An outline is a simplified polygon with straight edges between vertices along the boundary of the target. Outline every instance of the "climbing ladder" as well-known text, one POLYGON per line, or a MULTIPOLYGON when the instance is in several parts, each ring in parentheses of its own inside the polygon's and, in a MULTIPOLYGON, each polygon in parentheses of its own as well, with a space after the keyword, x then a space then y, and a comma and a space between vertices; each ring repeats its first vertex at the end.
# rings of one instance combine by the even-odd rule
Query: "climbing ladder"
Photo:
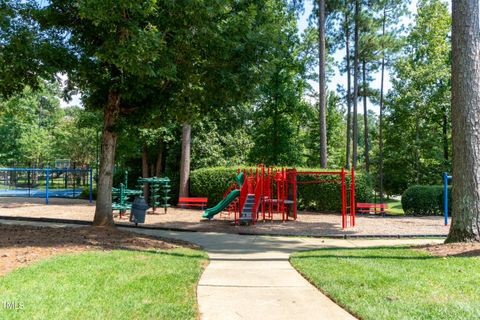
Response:
POLYGON ((253 213, 255 200, 255 194, 248 194, 245 201, 241 214, 240 219, 240 221, 247 222, 251 222, 252 220, 253 213))

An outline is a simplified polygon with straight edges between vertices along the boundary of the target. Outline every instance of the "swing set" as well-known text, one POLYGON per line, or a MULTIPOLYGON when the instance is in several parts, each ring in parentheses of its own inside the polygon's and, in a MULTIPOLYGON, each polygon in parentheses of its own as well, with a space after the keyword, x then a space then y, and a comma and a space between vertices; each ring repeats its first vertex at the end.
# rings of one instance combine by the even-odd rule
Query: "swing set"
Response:
POLYGON ((343 229, 347 228, 348 222, 351 228, 355 226, 355 176, 355 170, 352 168, 349 172, 342 168, 341 171, 295 171, 295 175, 309 175, 314 176, 315 179, 311 180, 297 181, 295 178, 296 184, 302 185, 324 183, 341 183, 341 204, 342 226, 343 229), (351 177, 349 183, 346 182, 347 175, 351 177), (348 192, 350 196, 347 196, 348 192))

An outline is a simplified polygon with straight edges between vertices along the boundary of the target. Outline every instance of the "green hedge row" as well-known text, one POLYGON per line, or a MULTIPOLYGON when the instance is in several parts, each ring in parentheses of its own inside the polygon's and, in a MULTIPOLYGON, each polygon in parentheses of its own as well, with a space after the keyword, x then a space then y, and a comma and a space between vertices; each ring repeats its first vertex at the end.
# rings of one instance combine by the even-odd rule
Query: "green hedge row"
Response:
MULTIPOLYGON (((428 185, 416 185, 410 187, 403 193, 401 201, 404 212, 408 215, 443 215, 443 205, 444 193, 443 186, 439 185, 432 186, 428 185)), ((451 190, 449 186, 449 214, 451 211, 451 190)))
MULTIPOLYGON (((214 168, 205 168, 192 171, 190 175, 190 192, 192 196, 203 197, 208 197, 208 205, 211 206, 219 202, 223 197, 225 191, 234 181, 237 172, 237 168, 227 167, 216 167, 214 168)), ((319 183, 315 184, 297 184, 297 209, 324 212, 338 212, 341 208, 341 183, 319 183)), ((370 178, 365 175, 357 174, 355 189, 357 202, 371 202, 373 195, 373 190, 370 178)), ((313 175, 298 175, 298 181, 309 181, 318 179, 313 175)), ((322 180, 328 180, 339 179, 339 175, 326 175, 319 178, 322 180)), ((298 171, 320 171, 320 169, 306 169, 303 168, 298 171)), ((347 187, 350 182, 349 174, 346 178, 347 187)), ((348 190, 346 195, 349 196, 348 190)))

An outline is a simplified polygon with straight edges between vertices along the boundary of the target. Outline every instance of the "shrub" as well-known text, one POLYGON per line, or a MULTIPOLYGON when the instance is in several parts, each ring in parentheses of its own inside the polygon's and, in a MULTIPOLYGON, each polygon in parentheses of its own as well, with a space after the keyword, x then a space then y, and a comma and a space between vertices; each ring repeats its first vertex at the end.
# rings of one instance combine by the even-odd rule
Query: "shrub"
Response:
MULTIPOLYGON (((208 205, 211 206, 219 202, 223 197, 225 191, 234 181, 237 172, 237 168, 229 167, 216 167, 195 170, 190 173, 190 193, 194 196, 203 196, 208 197, 208 205)), ((315 184, 297 184, 297 205, 298 209, 324 212, 338 212, 341 207, 341 183, 319 183, 315 184)), ((355 191, 356 195, 356 201, 361 202, 367 202, 371 200, 373 193, 372 185, 370 179, 365 175, 357 174, 355 191)), ((298 175, 298 181, 316 180, 315 175, 298 175)), ((324 175, 319 179, 326 180, 339 179, 339 175, 324 175)), ((300 171, 319 171, 319 169, 297 169, 300 171)), ((350 176, 346 176, 347 187, 350 182, 350 176)), ((349 199, 349 193, 347 188, 347 196, 349 199)))
POLYGON ((227 189, 235 180, 237 173, 237 169, 230 167, 214 167, 210 168, 206 168, 194 170, 190 174, 190 193, 194 196, 208 197, 208 206, 214 205, 223 199, 224 193, 227 189))
MULTIPOLYGON (((90 188, 91 187, 87 186, 83 188, 79 197, 79 198, 84 199, 89 199, 90 197, 90 188)), ((92 192, 92 199, 95 200, 96 200, 97 196, 97 191, 96 187, 93 187, 92 192)))
MULTIPOLYGON (((439 185, 416 185, 410 187, 403 193, 401 201, 404 212, 408 215, 443 215, 443 199, 444 195, 443 186, 439 185)), ((449 212, 451 212, 451 190, 449 186, 449 212)))

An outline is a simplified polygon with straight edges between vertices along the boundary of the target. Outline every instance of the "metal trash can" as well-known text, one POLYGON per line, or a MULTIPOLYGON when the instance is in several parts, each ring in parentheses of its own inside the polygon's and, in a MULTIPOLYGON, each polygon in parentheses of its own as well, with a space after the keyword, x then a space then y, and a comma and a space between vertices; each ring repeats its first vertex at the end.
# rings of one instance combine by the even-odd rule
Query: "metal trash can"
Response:
POLYGON ((134 202, 133 201, 130 217, 130 222, 134 222, 136 226, 139 223, 145 223, 145 219, 146 213, 149 207, 144 198, 142 197, 135 197, 134 202))

